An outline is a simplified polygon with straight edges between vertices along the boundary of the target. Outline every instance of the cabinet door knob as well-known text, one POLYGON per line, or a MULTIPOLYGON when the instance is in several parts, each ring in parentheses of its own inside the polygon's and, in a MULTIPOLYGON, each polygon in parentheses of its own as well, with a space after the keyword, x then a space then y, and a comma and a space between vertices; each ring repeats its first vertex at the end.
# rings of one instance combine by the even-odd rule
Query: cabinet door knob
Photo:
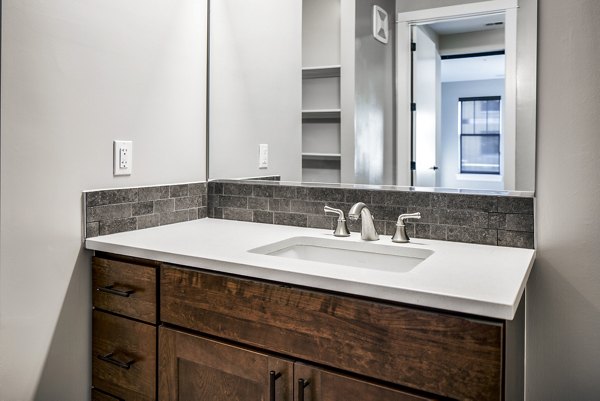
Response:
POLYGON ((134 360, 131 360, 127 362, 123 362, 118 360, 114 358, 114 352, 104 355, 97 355, 97 358, 101 360, 109 363, 124 369, 128 370, 134 362, 134 360))
POLYGON ((275 383, 277 379, 281 377, 281 373, 277 373, 274 371, 270 371, 269 374, 269 400, 271 401, 275 401, 276 393, 276 388, 275 383))
POLYGON ((296 401, 304 401, 304 390, 310 383, 310 381, 309 380, 299 379, 298 382, 298 400, 296 401))
POLYGON ((119 290, 114 288, 116 284, 112 284, 102 287, 97 287, 97 291, 103 292, 123 297, 128 297, 134 293, 135 291, 131 289, 127 289, 119 290))

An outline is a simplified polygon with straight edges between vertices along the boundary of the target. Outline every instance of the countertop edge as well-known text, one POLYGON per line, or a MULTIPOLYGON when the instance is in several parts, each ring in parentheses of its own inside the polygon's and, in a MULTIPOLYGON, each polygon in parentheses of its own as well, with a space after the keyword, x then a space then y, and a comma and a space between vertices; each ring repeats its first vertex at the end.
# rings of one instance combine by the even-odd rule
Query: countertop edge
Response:
POLYGON ((526 284, 535 260, 535 250, 521 285, 512 304, 493 303, 485 301, 405 289, 400 289, 315 276, 293 272, 272 269, 215 259, 171 253, 163 251, 109 243, 90 238, 85 241, 86 249, 151 260, 183 266, 271 281, 280 282, 307 287, 358 296, 362 296, 385 301, 397 302, 418 307, 432 308, 453 313, 461 313, 494 319, 509 320, 513 319, 525 289, 526 284), (340 290, 341 285, 346 290, 340 290))

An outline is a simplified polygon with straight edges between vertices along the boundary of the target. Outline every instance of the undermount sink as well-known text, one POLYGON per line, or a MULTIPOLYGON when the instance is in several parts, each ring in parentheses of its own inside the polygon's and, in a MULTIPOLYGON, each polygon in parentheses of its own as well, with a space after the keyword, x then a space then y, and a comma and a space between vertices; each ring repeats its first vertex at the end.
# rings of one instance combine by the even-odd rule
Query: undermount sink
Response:
POLYGON ((384 244, 380 243, 345 241, 341 239, 334 239, 311 237, 294 237, 250 250, 249 252, 254 253, 286 258, 325 263, 383 271, 403 273, 410 271, 429 256, 433 254, 433 250, 405 247, 393 244, 384 244))

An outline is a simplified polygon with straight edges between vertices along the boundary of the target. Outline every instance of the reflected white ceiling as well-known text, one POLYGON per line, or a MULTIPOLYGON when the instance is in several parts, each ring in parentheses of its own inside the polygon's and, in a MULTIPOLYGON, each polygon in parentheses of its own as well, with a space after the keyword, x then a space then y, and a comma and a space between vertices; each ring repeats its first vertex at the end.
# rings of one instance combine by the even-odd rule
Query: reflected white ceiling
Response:
MULTIPOLYGON (((500 79, 504 78, 505 72, 505 55, 488 56, 442 60, 441 67, 441 82, 450 82, 494 79, 500 79)), ((460 34, 498 29, 504 30, 504 14, 497 14, 493 15, 488 15, 443 21, 427 24, 428 27, 440 36, 460 34)))
POLYGON ((466 81, 504 78, 505 64, 505 55, 494 55, 490 56, 451 59, 441 60, 441 81, 445 82, 466 81))
POLYGON ((488 15, 443 21, 428 24, 426 25, 439 35, 447 35, 480 31, 487 30, 500 29, 504 29, 504 14, 495 14, 491 15, 488 15), (500 22, 503 23, 500 25, 495 25, 500 22))

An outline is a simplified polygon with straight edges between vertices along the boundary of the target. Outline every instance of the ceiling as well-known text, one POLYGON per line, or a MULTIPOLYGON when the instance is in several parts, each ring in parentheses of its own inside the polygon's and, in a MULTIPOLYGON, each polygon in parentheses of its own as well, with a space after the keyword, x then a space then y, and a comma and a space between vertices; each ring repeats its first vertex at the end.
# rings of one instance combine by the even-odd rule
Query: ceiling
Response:
MULTIPOLYGON (((490 56, 457 58, 442 60, 441 69, 441 82, 447 82, 466 81, 496 79, 503 79, 505 74, 505 55, 492 55, 490 56)), ((427 27, 433 31, 439 36, 453 35, 460 34, 494 30, 504 30, 504 25, 505 15, 502 13, 498 14, 486 15, 428 23, 427 27)))
POLYGON ((497 29, 504 29, 504 21, 505 17, 504 14, 493 14, 491 15, 487 15, 442 21, 427 24, 427 26, 439 35, 447 35, 497 29), (501 25, 497 25, 497 23, 502 23, 501 25))
POLYGON ((504 78, 505 64, 505 55, 500 55, 447 59, 441 61, 441 82, 469 81, 491 79, 500 79, 504 78))

